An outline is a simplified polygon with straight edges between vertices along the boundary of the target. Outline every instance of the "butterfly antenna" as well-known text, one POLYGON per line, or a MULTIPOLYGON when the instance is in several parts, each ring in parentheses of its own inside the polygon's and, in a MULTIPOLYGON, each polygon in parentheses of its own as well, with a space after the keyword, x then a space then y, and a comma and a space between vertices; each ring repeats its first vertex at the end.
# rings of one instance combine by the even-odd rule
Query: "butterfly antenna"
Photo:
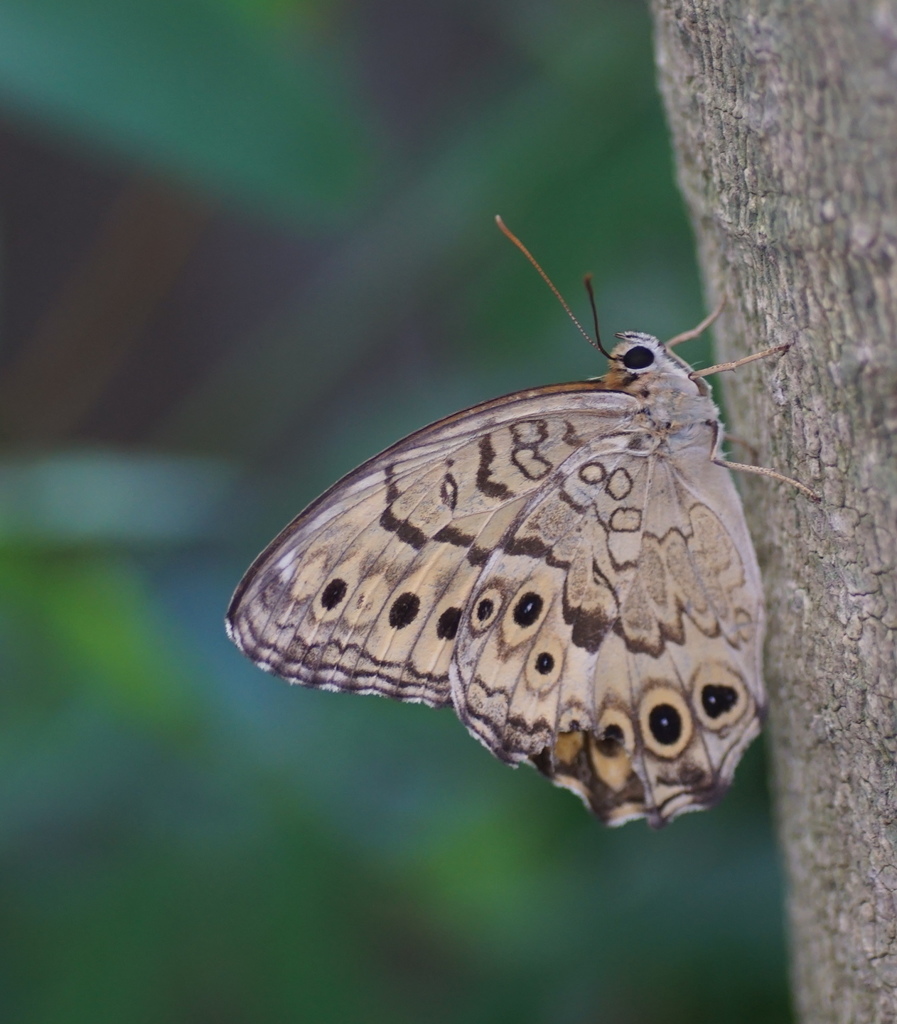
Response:
MULTIPOLYGON (((494 217, 499 228, 508 238, 524 255, 544 280, 560 303, 576 327, 589 343, 609 358, 609 355, 598 340, 593 340, 580 323, 559 291, 543 269, 522 242, 510 230, 503 221, 499 214, 494 217)), ((597 338, 597 313, 595 313, 596 334, 597 338)), ((593 312, 595 311, 594 298, 592 297, 593 312)), ((591 296, 591 289, 589 284, 587 286, 591 296)))
POLYGON ((601 342, 596 303, 592 282, 592 273, 587 273, 584 278, 584 284, 588 293, 593 316, 593 320, 595 331, 595 347, 610 359, 610 355, 604 348, 601 342))

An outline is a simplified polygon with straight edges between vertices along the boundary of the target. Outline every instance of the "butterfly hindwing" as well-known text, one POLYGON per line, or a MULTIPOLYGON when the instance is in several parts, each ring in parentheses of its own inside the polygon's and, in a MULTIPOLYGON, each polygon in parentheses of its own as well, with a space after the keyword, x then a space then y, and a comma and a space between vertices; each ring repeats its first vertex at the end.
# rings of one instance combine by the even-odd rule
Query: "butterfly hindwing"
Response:
MULTIPOLYGON (((762 635, 762 607, 754 559, 744 559, 720 519, 741 511, 727 473, 707 458, 683 459, 677 466, 655 455, 632 455, 624 434, 587 446, 565 463, 562 476, 531 499, 482 570, 462 625, 455 655, 453 695, 460 718, 496 755, 513 762, 527 758, 557 782, 577 791, 600 817, 614 823, 644 815, 657 824, 685 807, 714 803, 729 784, 737 757, 758 729, 763 707, 758 638, 762 635), (717 511, 695 497, 696 491, 712 494, 717 511)), ((708 430, 705 452, 714 441, 708 430)))

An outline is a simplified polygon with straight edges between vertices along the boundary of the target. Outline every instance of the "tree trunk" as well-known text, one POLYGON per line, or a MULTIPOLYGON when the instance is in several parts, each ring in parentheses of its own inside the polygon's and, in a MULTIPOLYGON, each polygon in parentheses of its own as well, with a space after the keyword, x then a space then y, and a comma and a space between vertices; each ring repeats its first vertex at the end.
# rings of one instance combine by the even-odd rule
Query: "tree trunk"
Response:
POLYGON ((724 359, 788 340, 795 346, 776 363, 764 360, 726 379, 730 429, 759 446, 760 462, 808 483, 824 496, 818 507, 786 485, 744 477, 748 516, 765 571, 769 616, 767 661, 777 813, 788 883, 794 998, 802 1022, 868 1024, 897 1021, 897 656, 897 526, 897 267, 897 0, 653 0, 659 75, 675 143, 679 180, 692 216, 708 293, 730 299, 719 330, 724 359))

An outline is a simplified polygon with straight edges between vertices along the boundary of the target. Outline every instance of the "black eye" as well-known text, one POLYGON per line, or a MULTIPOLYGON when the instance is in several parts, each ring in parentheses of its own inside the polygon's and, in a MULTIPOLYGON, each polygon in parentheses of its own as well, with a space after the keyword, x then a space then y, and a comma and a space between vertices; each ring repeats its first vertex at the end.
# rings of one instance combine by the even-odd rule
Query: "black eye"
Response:
POLYGON ((617 744, 622 744, 624 740, 624 735, 620 726, 616 724, 610 724, 602 731, 601 740, 617 744))
POLYGON ((617 756, 623 752, 624 736, 623 731, 619 725, 612 723, 606 727, 601 734, 596 736, 594 742, 597 749, 600 754, 606 757, 612 758, 617 756))
POLYGON ((708 716, 714 719, 732 709, 738 703, 738 692, 730 686, 708 684, 704 686, 701 692, 701 701, 704 709, 708 716))
POLYGON ((669 745, 676 743, 682 732, 682 722, 679 712, 669 704, 660 704, 652 709, 648 717, 649 725, 652 734, 659 744, 669 745))
POLYGON ((655 361, 655 356, 651 349, 641 345, 637 345, 627 351, 622 358, 622 362, 627 369, 634 370, 643 369, 651 365, 655 361))
POLYGON ((526 627, 530 626, 535 622, 539 615, 543 606, 542 598, 537 594, 529 592, 522 596, 515 607, 513 615, 515 622, 522 627, 526 627))
POLYGON ((541 674, 545 675, 550 673, 554 667, 554 658, 550 653, 546 652, 539 653, 535 660, 535 669, 541 674))

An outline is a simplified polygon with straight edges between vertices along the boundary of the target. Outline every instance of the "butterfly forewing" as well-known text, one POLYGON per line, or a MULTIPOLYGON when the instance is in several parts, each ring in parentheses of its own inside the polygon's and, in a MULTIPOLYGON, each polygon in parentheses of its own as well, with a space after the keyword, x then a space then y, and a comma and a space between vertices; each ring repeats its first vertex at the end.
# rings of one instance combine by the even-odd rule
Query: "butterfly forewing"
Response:
POLYGON ((449 701, 448 669, 461 613, 486 557, 506 532, 525 500, 560 463, 629 408, 631 398, 611 394, 596 414, 584 401, 596 386, 578 385, 575 391, 564 385, 546 396, 525 392, 451 417, 413 435, 348 475, 298 517, 256 560, 236 592, 228 614, 229 631, 237 643, 260 667, 306 685, 380 693, 401 699, 440 705, 449 701))

